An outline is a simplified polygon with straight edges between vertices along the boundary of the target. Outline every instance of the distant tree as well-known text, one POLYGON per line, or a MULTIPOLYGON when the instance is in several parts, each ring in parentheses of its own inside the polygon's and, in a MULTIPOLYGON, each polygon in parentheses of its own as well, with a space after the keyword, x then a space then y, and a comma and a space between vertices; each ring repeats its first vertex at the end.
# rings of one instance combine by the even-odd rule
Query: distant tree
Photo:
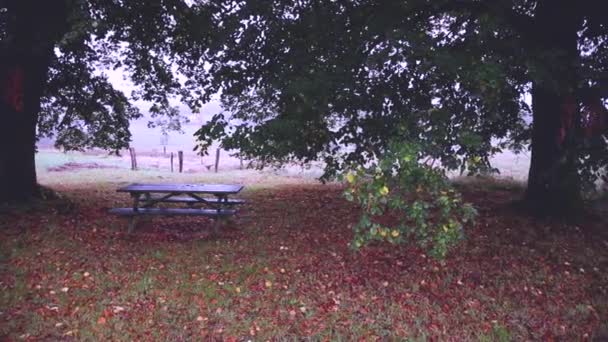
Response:
MULTIPOLYGON (((183 134, 182 125, 183 123, 187 123, 190 121, 188 117, 182 114, 181 113, 178 107, 173 106, 169 106, 164 108, 153 105, 150 110, 151 118, 155 119, 148 122, 148 128, 160 128, 162 135, 168 137, 168 131, 177 131, 183 134)), ((168 143, 165 141, 164 146, 168 143)))
POLYGON ((167 146, 169 141, 169 136, 167 132, 163 132, 161 136, 160 143, 163 146, 167 146))
POLYGON ((425 158, 436 159, 446 168, 476 171, 489 167, 489 157, 505 148, 520 150, 530 143, 532 155, 526 198, 530 207, 538 213, 561 215, 581 207, 581 186, 598 178, 608 164, 606 145, 608 78, 608 27, 603 0, 521 0, 499 1, 456 0, 358 1, 212 1, 221 10, 214 10, 214 44, 209 52, 211 68, 217 88, 221 87, 223 107, 232 115, 220 114, 198 132, 202 149, 208 147, 213 139, 222 139, 224 148, 238 148, 249 157, 274 162, 325 160, 327 177, 353 163, 364 164, 383 155, 390 140, 414 141, 422 146, 425 158), (525 101, 526 95, 531 95, 532 108, 525 101))
POLYGON ((176 112, 169 110, 168 98, 178 96, 195 109, 208 97, 201 91, 206 82, 204 64, 200 62, 208 38, 210 15, 201 4, 177 0, 146 1, 142 0, 117 1, 107 0, 62 0, 44 1, 22 0, 0 0, 0 113, 2 120, 0 135, 2 150, 0 154, 0 201, 26 199, 36 195, 37 189, 34 157, 36 138, 55 135, 57 145, 67 150, 98 147, 116 151, 128 146, 131 136, 128 129, 130 120, 141 116, 140 111, 129 102, 135 99, 142 99, 154 103, 160 114, 174 119, 176 112), (122 68, 138 88, 130 97, 115 89, 101 71, 108 68, 122 68), (188 82, 179 82, 178 74, 189 74, 188 82))

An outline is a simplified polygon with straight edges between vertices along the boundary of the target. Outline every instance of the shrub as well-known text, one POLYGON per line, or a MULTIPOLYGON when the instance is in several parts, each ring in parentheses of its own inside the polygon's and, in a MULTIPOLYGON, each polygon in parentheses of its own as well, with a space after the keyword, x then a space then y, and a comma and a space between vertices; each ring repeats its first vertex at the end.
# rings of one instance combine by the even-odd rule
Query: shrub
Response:
POLYGON ((346 173, 347 188, 344 193, 347 199, 358 204, 362 210, 361 218, 354 228, 355 234, 352 246, 357 249, 373 241, 385 241, 396 244, 414 240, 436 258, 444 258, 451 247, 464 238, 464 226, 475 218, 476 210, 468 203, 463 203, 461 196, 452 186, 441 169, 420 163, 420 148, 414 143, 392 143, 386 153, 377 163, 368 168, 360 167, 346 173))

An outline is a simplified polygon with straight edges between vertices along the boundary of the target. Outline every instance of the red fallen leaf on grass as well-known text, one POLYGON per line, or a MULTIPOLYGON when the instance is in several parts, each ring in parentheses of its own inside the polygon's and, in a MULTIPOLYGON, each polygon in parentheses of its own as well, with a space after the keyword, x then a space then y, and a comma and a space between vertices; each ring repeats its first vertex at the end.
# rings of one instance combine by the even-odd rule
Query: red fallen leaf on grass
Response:
MULTIPOLYGON (((170 301, 181 305, 174 310, 176 314, 190 307, 195 308, 202 314, 212 310, 223 299, 232 299, 230 308, 239 322, 247 320, 254 314, 265 319, 264 333, 270 337, 274 331, 268 325, 279 326, 289 324, 294 334, 303 335, 319 333, 324 329, 322 323, 331 317, 336 319, 333 329, 348 336, 348 324, 342 320, 355 314, 370 325, 384 309, 387 300, 401 304, 398 313, 401 326, 390 327, 392 336, 406 336, 415 323, 412 317, 422 314, 438 316, 435 324, 439 330, 429 334, 430 340, 446 340, 445 330, 456 340, 467 340, 461 335, 470 329, 493 335, 491 320, 500 319, 505 330, 522 339, 540 339, 548 329, 555 339, 576 340, 594 335, 606 312, 600 305, 597 313, 583 312, 575 317, 568 316, 568 311, 581 303, 589 303, 591 296, 600 292, 604 277, 590 277, 591 264, 581 264, 587 272, 579 274, 577 268, 564 268, 562 256, 577 261, 575 252, 583 254, 584 248, 543 247, 542 238, 533 255, 547 253, 546 261, 529 257, 528 247, 521 247, 520 234, 502 228, 521 225, 534 232, 534 221, 515 224, 502 212, 486 210, 487 215, 497 215, 503 220, 487 220, 486 227, 473 228, 467 232, 467 240, 471 247, 455 250, 438 273, 432 260, 424 260, 419 250, 408 245, 388 250, 385 246, 375 246, 356 254, 347 249, 344 241, 349 240, 352 228, 344 224, 332 225, 307 202, 328 202, 326 208, 337 208, 333 216, 356 222, 357 215, 350 215, 340 201, 314 195, 328 193, 327 189, 317 191, 301 189, 279 197, 291 202, 290 212, 303 229, 296 232, 288 231, 290 222, 281 222, 287 210, 276 210, 264 196, 259 196, 259 227, 266 227, 271 220, 274 230, 265 237, 263 251, 269 256, 267 268, 293 270, 276 276, 272 281, 293 286, 289 293, 276 283, 272 292, 264 288, 264 278, 258 272, 236 282, 243 275, 240 271, 228 272, 222 270, 222 260, 212 259, 201 274, 200 262, 188 263, 198 258, 198 254, 186 253, 183 248, 185 242, 159 230, 151 222, 149 233, 142 229, 136 233, 137 239, 129 240, 120 233, 108 232, 102 223, 97 236, 74 229, 72 220, 55 224, 74 247, 75 255, 82 254, 91 265, 84 266, 68 253, 54 255, 53 241, 38 236, 25 240, 34 248, 42 248, 43 255, 34 260, 25 256, 18 259, 21 268, 43 273, 31 278, 30 284, 44 284, 44 289, 35 294, 51 301, 48 291, 54 288, 61 297, 61 286, 69 286, 71 304, 67 307, 61 306, 61 312, 42 310, 53 316, 69 313, 72 305, 80 305, 87 314, 94 309, 86 303, 102 300, 97 296, 82 298, 74 297, 83 284, 71 278, 73 271, 82 273, 85 268, 96 276, 95 284, 103 287, 102 264, 120 274, 155 272, 155 287, 150 294, 136 300, 136 304, 123 303, 131 316, 120 315, 135 339, 152 340, 151 331, 156 331, 163 340, 173 328, 161 322, 152 327, 138 328, 156 309, 150 298, 164 296, 170 301), (130 258, 148 253, 151 248, 164 250, 168 266, 176 261, 184 265, 184 276, 197 272, 203 279, 215 272, 221 280, 232 286, 241 286, 244 294, 236 295, 237 291, 216 290, 216 298, 210 304, 205 296, 190 297, 181 287, 188 282, 181 278, 175 279, 176 290, 169 291, 166 286, 173 283, 176 274, 170 266, 158 271, 159 261, 130 258), (285 309, 295 312, 293 320, 276 304, 284 298, 306 298, 310 313, 301 314, 296 303, 285 309), (519 303, 526 314, 526 320, 543 322, 519 329, 525 324, 499 304, 507 300, 519 303), (319 309, 330 299, 325 292, 343 292, 341 311, 337 314, 319 309), (488 323, 480 322, 478 315, 461 315, 471 299, 479 301, 478 311, 486 316, 488 323), (546 284, 534 283, 535 289, 524 293, 522 289, 541 271, 548 275, 546 284), (479 288, 471 272, 478 271, 483 277, 485 288, 479 288), (52 272, 48 277, 44 267, 45 263, 59 266, 62 272, 52 272), (255 283, 258 293, 246 293, 251 283, 255 283), (545 318, 550 308, 559 320, 545 318), (572 330, 558 330, 563 323, 572 326, 572 330), (389 286, 377 291, 382 281, 389 281, 389 286), (409 289, 424 278, 426 285, 409 289), (332 234, 327 236, 321 231, 331 226, 332 234), (318 288, 321 282, 327 288, 322 294, 318 288), (447 304, 452 314, 442 314, 447 304), (288 251, 279 251, 284 244, 290 246, 288 251), (542 290, 543 296, 534 295, 536 289, 542 290), (102 261, 97 259, 99 255, 109 255, 102 261), (111 267, 107 260, 120 262, 111 267), (568 276, 563 276, 565 269, 571 272, 568 276), (406 289, 413 293, 399 293, 406 289), (113 241, 109 246, 102 241, 113 241), (544 261, 551 267, 544 268, 544 261)), ((231 253, 230 263, 236 265, 257 265, 258 243, 243 234, 237 238, 223 233, 219 242, 210 246, 212 255, 224 242, 231 253)), ((235 330, 231 322, 212 314, 209 328, 204 324, 195 325, 202 336, 222 325, 228 334, 246 338, 249 330, 247 325, 235 330)), ((133 278, 112 275, 108 280, 118 285, 109 285, 103 296, 118 296, 130 287, 133 278)), ((38 304, 27 297, 23 303, 2 313, 2 317, 20 317, 28 309, 34 313, 38 304)), ((558 243, 567 246, 586 246, 582 242, 565 235, 556 238, 558 243)), ((370 327, 370 331, 361 332, 362 339, 372 340, 379 332, 370 327)), ((93 315, 94 333, 110 327, 96 324, 93 315)), ((84 216, 77 219, 91 224, 91 217, 84 216)), ((81 314, 71 320, 89 319, 88 315, 81 314)), ((95 206, 83 207, 83 212, 97 210, 95 206)), ((227 336, 214 335, 216 339, 235 340, 227 336)), ((108 326, 114 323, 109 317, 102 316, 108 326)), ((191 323, 174 325, 178 330, 191 323)), ((594 253, 603 258, 605 249, 594 253)), ((177 223, 167 220, 169 226, 177 223)))
POLYGON ((102 313, 102 317, 107 319, 112 318, 114 314, 113 313, 111 308, 105 308, 102 313))

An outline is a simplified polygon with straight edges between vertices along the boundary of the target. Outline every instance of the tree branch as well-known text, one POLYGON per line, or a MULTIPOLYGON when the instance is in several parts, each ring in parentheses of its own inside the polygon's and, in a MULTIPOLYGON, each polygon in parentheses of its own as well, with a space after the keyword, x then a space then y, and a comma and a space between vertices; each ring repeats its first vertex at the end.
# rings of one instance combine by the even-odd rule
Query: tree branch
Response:
MULTIPOLYGON (((508 2, 500 1, 494 1, 456 0, 457 1, 451 0, 452 1, 447 1, 435 8, 435 12, 442 13, 456 12, 457 13, 468 12, 475 17, 479 17, 484 14, 490 15, 503 21, 511 27, 515 31, 522 34, 525 33, 529 33, 534 24, 534 19, 530 16, 517 12, 513 7, 508 5, 508 2)), ((429 4, 430 7, 435 5, 429 4)))

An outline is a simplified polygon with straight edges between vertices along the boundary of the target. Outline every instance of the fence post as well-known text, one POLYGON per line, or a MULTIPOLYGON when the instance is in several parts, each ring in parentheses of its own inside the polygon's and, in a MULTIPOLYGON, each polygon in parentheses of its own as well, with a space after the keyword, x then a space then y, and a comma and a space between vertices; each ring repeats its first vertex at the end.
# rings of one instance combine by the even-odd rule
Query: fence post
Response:
POLYGON ((183 169, 183 151, 178 151, 178 158, 179 168, 179 172, 182 173, 183 169))
POLYGON ((173 165, 174 155, 172 151, 170 154, 170 155, 171 172, 175 171, 174 170, 173 165))
POLYGON ((215 173, 219 172, 218 171, 220 156, 220 148, 217 148, 216 151, 215 168, 215 173))
POLYGON ((136 153, 134 148, 132 147, 129 148, 129 149, 131 161, 131 170, 137 170, 136 153))

